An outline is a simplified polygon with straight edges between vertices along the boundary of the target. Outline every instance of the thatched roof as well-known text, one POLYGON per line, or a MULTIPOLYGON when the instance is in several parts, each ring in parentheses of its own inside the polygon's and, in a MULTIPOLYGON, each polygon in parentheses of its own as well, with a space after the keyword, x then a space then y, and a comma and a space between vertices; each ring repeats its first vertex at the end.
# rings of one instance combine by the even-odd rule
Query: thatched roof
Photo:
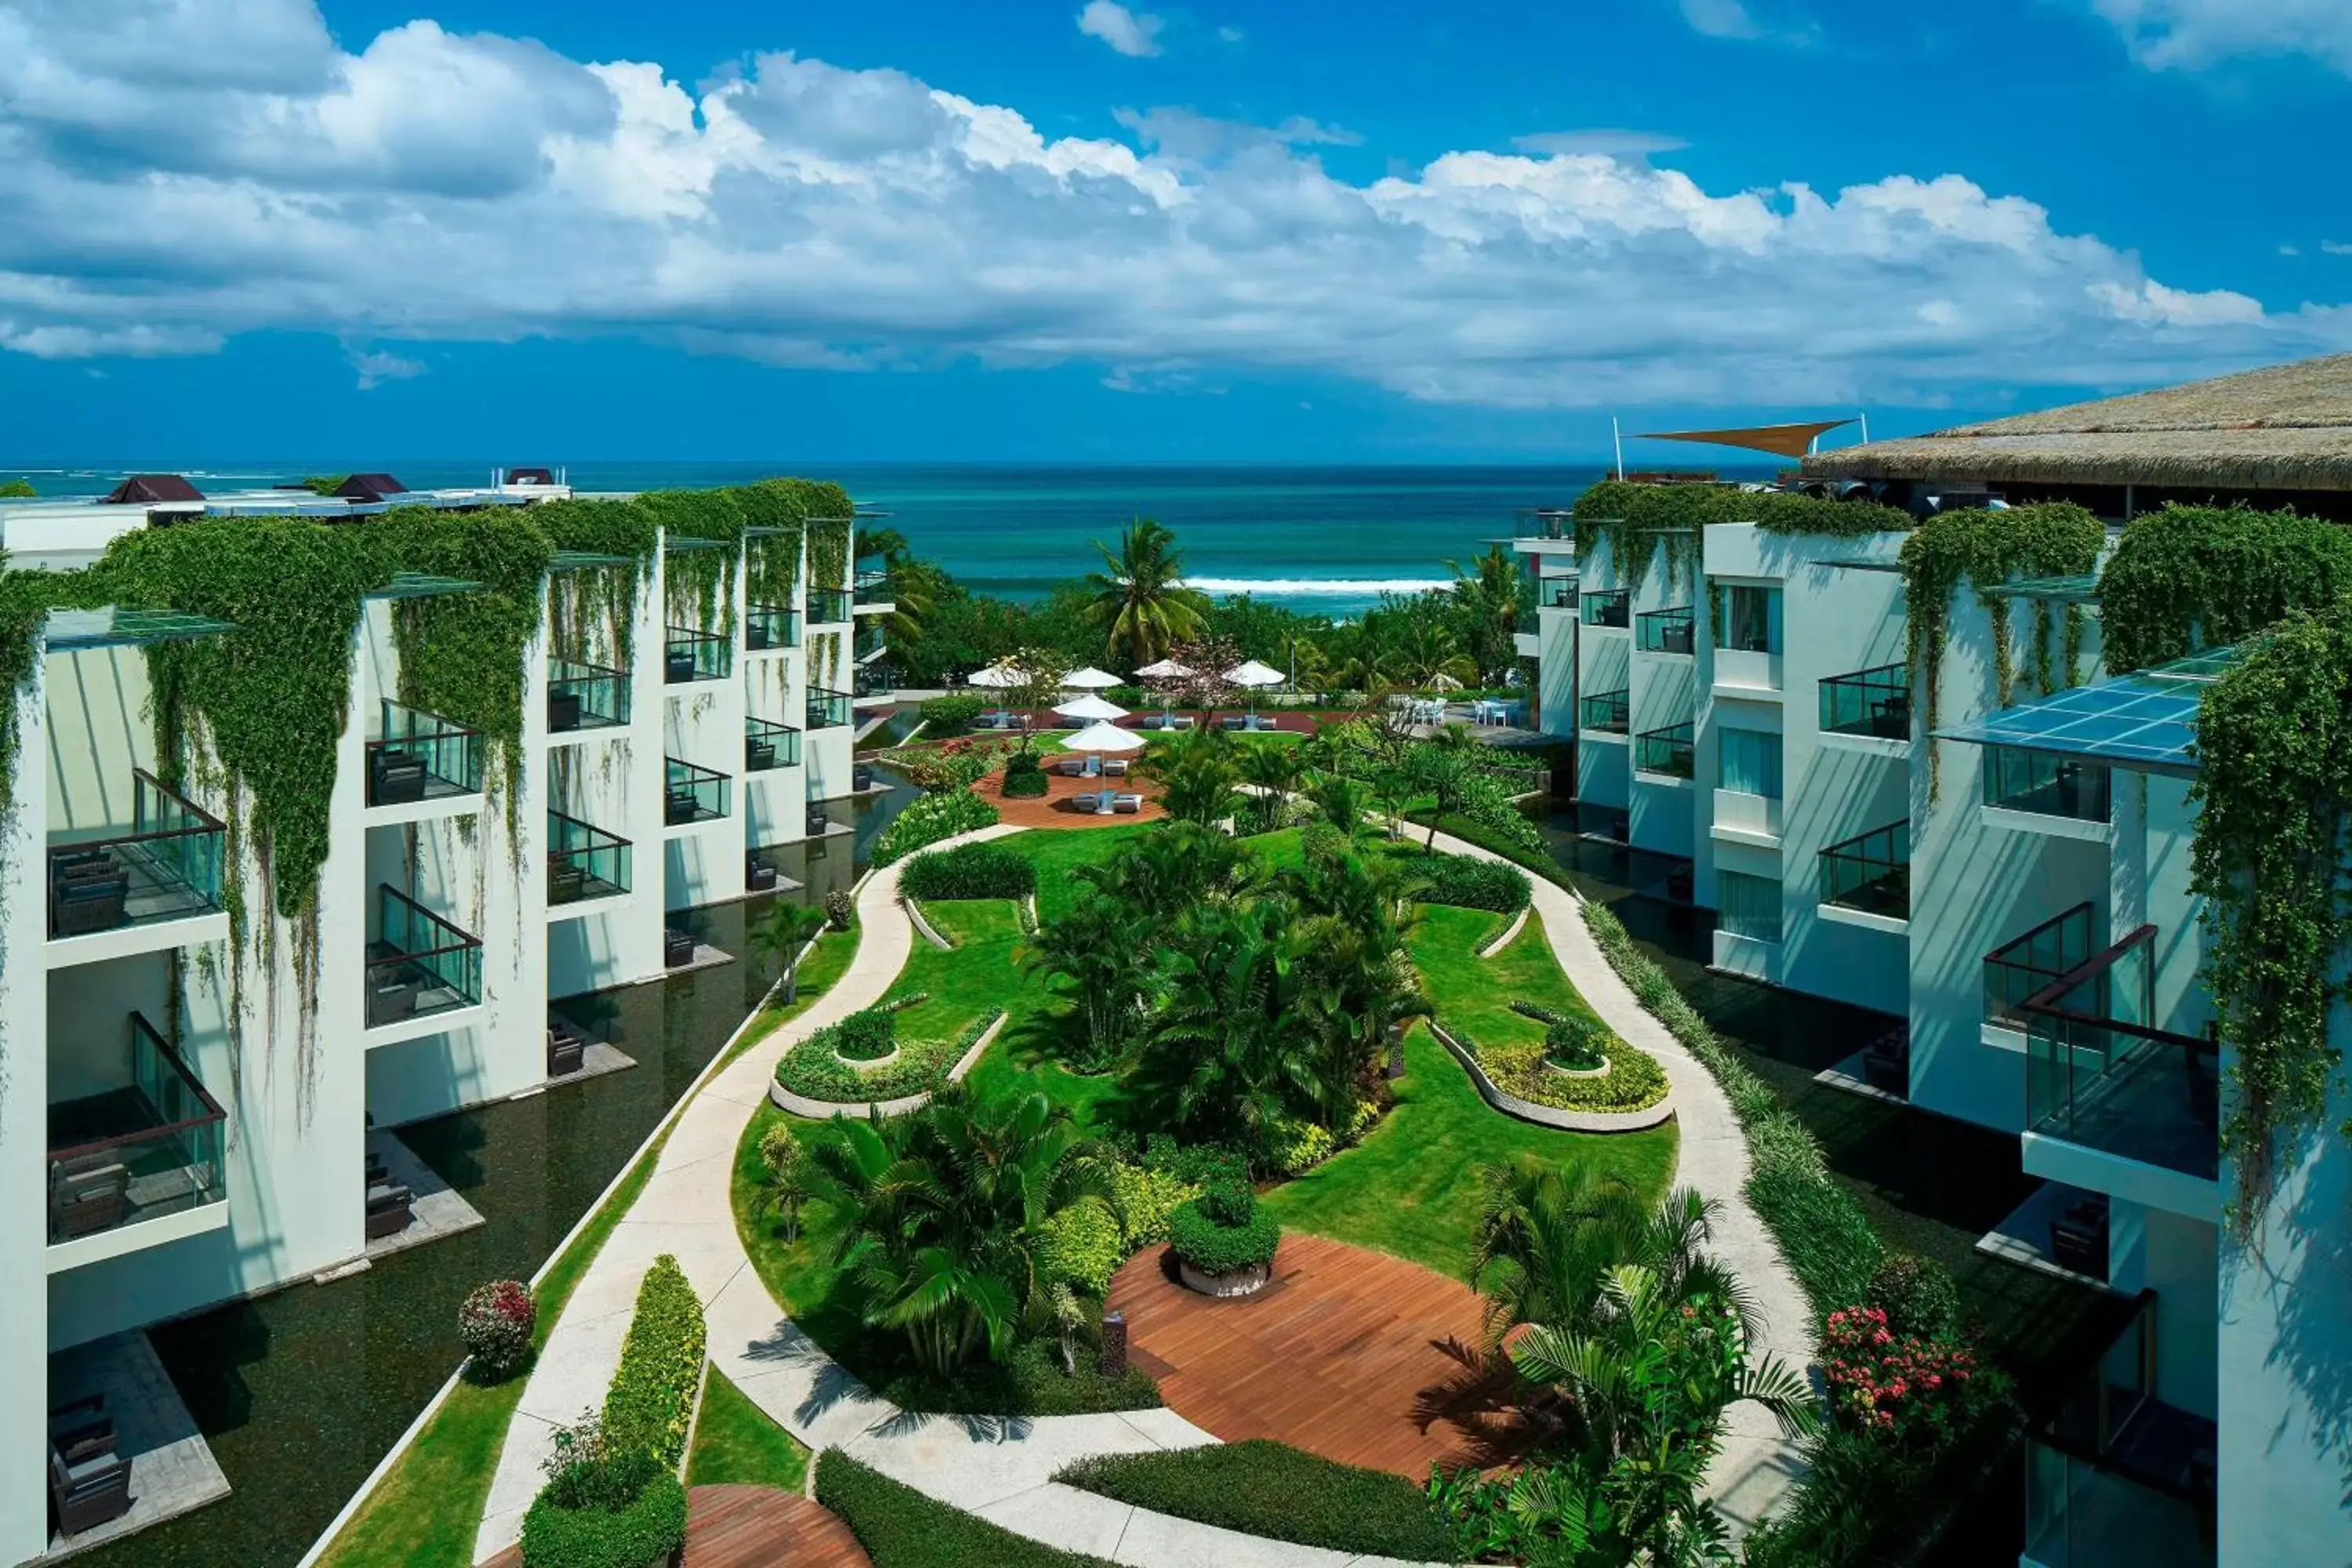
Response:
POLYGON ((1991 482, 2211 488, 2231 490, 2352 490, 2352 353, 2273 366, 2191 384, 1951 428, 1926 436, 1869 443, 1805 458, 1805 475, 1873 479, 1974 479, 1991 482))

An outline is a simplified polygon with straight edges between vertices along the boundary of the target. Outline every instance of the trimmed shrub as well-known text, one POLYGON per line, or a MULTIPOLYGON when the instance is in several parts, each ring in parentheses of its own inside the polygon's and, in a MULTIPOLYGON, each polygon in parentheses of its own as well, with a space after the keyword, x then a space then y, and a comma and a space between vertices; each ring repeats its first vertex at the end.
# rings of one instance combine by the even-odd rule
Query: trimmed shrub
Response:
POLYGON ((852 1014, 831 1027, 834 1050, 841 1057, 852 1061, 872 1061, 889 1056, 896 1047, 894 1011, 887 1008, 869 1007, 852 1014))
POLYGON ((1217 1142, 1179 1144, 1171 1134, 1154 1132, 1146 1137, 1140 1160, 1147 1168, 1170 1174, 1185 1183, 1203 1186, 1220 1179, 1245 1183, 1248 1176, 1248 1160, 1241 1151, 1217 1142))
POLYGON ((1035 868, 1031 859, 996 841, 982 841, 920 854, 908 860, 900 872, 900 889, 908 896, 929 900, 1024 899, 1035 890, 1035 868))
POLYGON ((1421 1486, 1392 1474, 1340 1464, 1271 1440, 1251 1440, 1159 1452, 1094 1457, 1066 1466, 1055 1480, 1150 1510, 1268 1539, 1334 1551, 1423 1562, 1454 1562, 1460 1557, 1453 1531, 1436 1516, 1421 1486))
POLYGON ((565 1461, 561 1474, 551 1461, 551 1479, 526 1513, 521 1534, 521 1556, 526 1568, 645 1568, 666 1560, 684 1543, 688 1507, 685 1491, 674 1472, 645 1451, 583 1456, 559 1447, 558 1457, 565 1461))
POLYGON ((1866 1304, 1883 1313, 1887 1330, 1897 1337, 1937 1338, 1951 1332, 1957 1325, 1959 1309, 1957 1285, 1949 1271, 1936 1261, 1910 1254, 1888 1255, 1871 1278, 1866 1304))
POLYGON ((1270 1169, 1285 1176, 1297 1176, 1318 1164, 1336 1152, 1337 1143, 1330 1131, 1312 1121, 1285 1118, 1269 1133, 1267 1159, 1270 1169))
POLYGON ((536 1326, 536 1306, 527 1287, 516 1280, 502 1279, 482 1285, 468 1295, 461 1305, 458 1317, 459 1337, 482 1381, 496 1383, 514 1374, 530 1357, 536 1326))
POLYGON ((976 1019, 953 1041, 898 1040, 897 1058, 868 1071, 851 1067, 835 1053, 838 1025, 821 1029, 789 1050, 778 1064, 775 1079, 786 1090, 814 1100, 844 1106, 888 1100, 934 1089, 945 1081, 947 1073, 999 1015, 992 1011, 976 1019))
POLYGON ((1417 896, 1422 902, 1515 914, 1528 906, 1532 893, 1527 874, 1511 865, 1454 854, 1423 855, 1410 860, 1410 871, 1429 884, 1417 896))
POLYGON ((925 700, 919 706, 919 714, 926 726, 939 731, 958 732, 969 727, 989 706, 987 700, 975 693, 954 692, 925 700))
POLYGON ((846 889, 835 889, 827 893, 824 900, 824 909, 830 928, 836 931, 848 931, 855 914, 855 900, 846 889))
POLYGON ((839 1447, 826 1449, 816 1465, 816 1500, 845 1521, 875 1563, 893 1568, 971 1568, 984 1564, 1021 1564, 1024 1568, 1113 1568, 1103 1560, 1066 1552, 1014 1534, 981 1518, 932 1500, 858 1462, 839 1447))
POLYGON ((1318 817, 1301 829, 1300 843, 1303 855, 1308 861, 1336 861, 1343 859, 1350 853, 1352 846, 1347 834, 1328 821, 1318 817))
POLYGON ((999 792, 1007 798, 1034 798, 1045 795, 1049 790, 1049 782, 1036 755, 1031 752, 1018 752, 1008 757, 999 792))
POLYGON ((1200 1196, 1178 1205, 1169 1216, 1170 1244, 1180 1259, 1204 1274, 1222 1276, 1271 1262, 1277 1249, 1281 1228, 1272 1215, 1259 1207, 1253 1191, 1245 1183, 1221 1179, 1209 1184, 1200 1196))
POLYGON ((1166 1239, 1170 1216, 1176 1206, 1199 1194, 1200 1185, 1168 1171, 1130 1164, 1123 1161, 1110 1170, 1110 1205, 1119 1223, 1127 1252, 1166 1239))
POLYGON ((1575 1013, 1559 1017, 1547 1027, 1543 1050, 1548 1060, 1567 1068, 1587 1070, 1601 1067, 1615 1038, 1612 1031, 1596 1018, 1575 1013))
POLYGON ((1037 1263, 1048 1279, 1060 1279, 1090 1295, 1099 1296, 1106 1290, 1111 1277, 1129 1256, 1117 1215, 1102 1199, 1089 1196, 1053 1214, 1043 1226, 1037 1263))
POLYGON ((606 1449, 616 1452, 649 1452, 665 1469, 674 1471, 684 1454, 705 1357, 706 1326, 700 1303, 673 1256, 665 1254, 656 1258, 644 1277, 616 1373, 604 1407, 603 1430, 606 1449))
POLYGON ((886 867, 932 843, 996 824, 1001 819, 995 807, 968 789, 959 788, 924 795, 909 804, 881 834, 875 846, 872 863, 877 867, 886 867))

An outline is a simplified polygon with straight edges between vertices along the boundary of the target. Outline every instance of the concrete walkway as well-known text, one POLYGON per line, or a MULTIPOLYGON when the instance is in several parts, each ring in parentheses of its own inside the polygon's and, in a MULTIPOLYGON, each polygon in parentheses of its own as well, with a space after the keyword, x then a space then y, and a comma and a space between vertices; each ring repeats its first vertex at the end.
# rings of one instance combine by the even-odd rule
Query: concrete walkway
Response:
MULTIPOLYGON (((1744 1197, 1750 1160, 1738 1118, 1716 1077, 1640 1005, 1597 946, 1582 919, 1578 896, 1545 878, 1529 875, 1534 906, 1559 965, 1587 1002, 1619 1037, 1655 1057, 1666 1072, 1679 1128, 1676 1181, 1718 1204, 1709 1250, 1731 1269, 1749 1291, 1763 1319, 1763 1331, 1750 1355, 1770 1353, 1801 1374, 1815 1357, 1811 1306, 1769 1230, 1744 1197)), ((1783 1437, 1775 1420, 1753 1404, 1740 1404, 1727 1414, 1721 1449, 1707 1473, 1707 1492, 1738 1537, 1776 1507, 1805 1472, 1797 1443, 1783 1437)), ((1500 862, 1505 858, 1440 831, 1435 847, 1454 854, 1500 862)))

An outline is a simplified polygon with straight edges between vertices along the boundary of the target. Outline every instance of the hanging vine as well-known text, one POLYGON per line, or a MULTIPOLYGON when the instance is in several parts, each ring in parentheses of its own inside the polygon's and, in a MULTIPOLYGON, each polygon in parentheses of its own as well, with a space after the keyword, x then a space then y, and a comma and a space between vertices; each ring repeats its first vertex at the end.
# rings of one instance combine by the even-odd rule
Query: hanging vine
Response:
MULTIPOLYGON (((2005 706, 2013 674, 2007 599, 1984 595, 1980 590, 2021 576, 2078 575, 2092 571, 2105 540, 2103 525, 2086 510, 2072 503, 2051 503, 1995 510, 1966 510, 1941 513, 1919 524, 1903 544, 1900 558, 1906 599, 1906 659, 1919 692, 1926 730, 1931 733, 1939 721, 1940 673, 1948 636, 1951 595, 1964 580, 1976 584, 1991 621, 1994 676, 2005 706)), ((1929 740, 1930 801, 1939 797, 1940 747, 1929 740)))
POLYGON ((736 494, 747 528, 761 531, 746 542, 745 563, 748 603, 782 607, 793 605, 799 581, 808 514, 803 481, 768 479, 742 489, 736 494))
POLYGON ((1811 496, 1703 483, 1639 484, 1612 479, 1589 488, 1574 503, 1580 555, 1598 545, 1606 548, 1614 570, 1627 587, 1645 577, 1664 541, 1669 590, 1691 584, 1702 552, 1699 530, 1709 524, 1748 522, 1768 532, 1851 538, 1912 528, 1909 513, 1873 502, 1833 501, 1811 496))
POLYGON ((2168 507, 2133 520, 2103 572, 2099 582, 2105 661, 2111 673, 2145 668, 2241 640, 2301 609, 2317 608, 2352 592, 2352 529, 2288 511, 2168 507))
POLYGON ((847 584, 849 556, 854 524, 846 511, 837 517, 814 519, 806 526, 810 582, 812 589, 840 590, 847 584))
POLYGON ((2191 891, 2203 895, 2210 952, 2205 979, 2234 1060, 2221 1142, 2235 1164, 2232 1224, 2242 1238, 2257 1226, 2279 1177, 2283 1160, 2322 1119, 2342 1056, 2326 1031, 2331 1006, 2346 997, 2345 962, 2352 948, 2352 906, 2343 868, 2352 845, 2352 606, 2341 601, 2315 615, 2297 614, 2266 634, 2206 689, 2198 723, 2199 777, 2189 798, 2199 813, 2192 855, 2191 891))
POLYGON ((639 496, 636 503, 651 516, 668 541, 709 542, 725 548, 669 548, 664 558, 665 607, 669 625, 726 636, 733 631, 735 594, 746 524, 736 489, 656 491, 639 496))
POLYGON ((625 670, 630 663, 638 596, 646 568, 658 540, 658 530, 649 511, 632 501, 567 499, 535 505, 528 514, 556 551, 621 558, 617 564, 557 572, 549 580, 549 631, 551 650, 557 658, 625 670))

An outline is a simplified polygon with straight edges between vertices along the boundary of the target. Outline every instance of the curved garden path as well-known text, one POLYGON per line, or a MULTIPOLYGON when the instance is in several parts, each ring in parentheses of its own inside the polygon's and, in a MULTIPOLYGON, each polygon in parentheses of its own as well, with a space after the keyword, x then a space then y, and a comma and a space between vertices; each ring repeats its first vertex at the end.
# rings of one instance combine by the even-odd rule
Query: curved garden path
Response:
MULTIPOLYGON (((897 867, 872 872, 858 891, 859 950, 848 971, 805 1012, 761 1039, 703 1082, 677 1118, 645 1190, 592 1263, 539 1356, 507 1436, 475 1548, 478 1564, 516 1543, 556 1426, 600 1405, 613 1378, 640 1279, 656 1256, 673 1253, 707 1308, 709 1359, 751 1402, 814 1450, 837 1447, 892 1479, 1030 1539, 1140 1568, 1388 1567, 1389 1560, 1276 1542, 1150 1512, 1051 1481, 1057 1469, 1080 1457, 1201 1446, 1219 1439, 1168 1409, 1037 1418, 943 1415, 905 1411, 874 1394, 785 1316, 748 1261, 730 1203, 735 1149, 784 1051, 812 1032, 883 998, 912 949, 914 929, 898 900, 897 867)), ((1668 1073, 1681 1121, 1677 1179, 1721 1203, 1714 1248, 1747 1281, 1767 1320, 1763 1348, 1801 1367, 1812 1359, 1806 1303, 1770 1237, 1741 1194, 1748 1163, 1738 1123, 1715 1079, 1641 1008, 1591 942, 1570 892, 1532 877, 1536 908, 1563 969, 1612 1029, 1656 1057, 1668 1073)), ((1709 1492, 1739 1531, 1774 1506, 1801 1470, 1772 1423, 1744 1405, 1732 1412, 1723 1451, 1709 1472, 1709 1492)), ((1489 853, 1440 833, 1445 849, 1487 859, 1489 853)), ((1021 828, 1003 824, 948 843, 1000 837, 1021 828)))

